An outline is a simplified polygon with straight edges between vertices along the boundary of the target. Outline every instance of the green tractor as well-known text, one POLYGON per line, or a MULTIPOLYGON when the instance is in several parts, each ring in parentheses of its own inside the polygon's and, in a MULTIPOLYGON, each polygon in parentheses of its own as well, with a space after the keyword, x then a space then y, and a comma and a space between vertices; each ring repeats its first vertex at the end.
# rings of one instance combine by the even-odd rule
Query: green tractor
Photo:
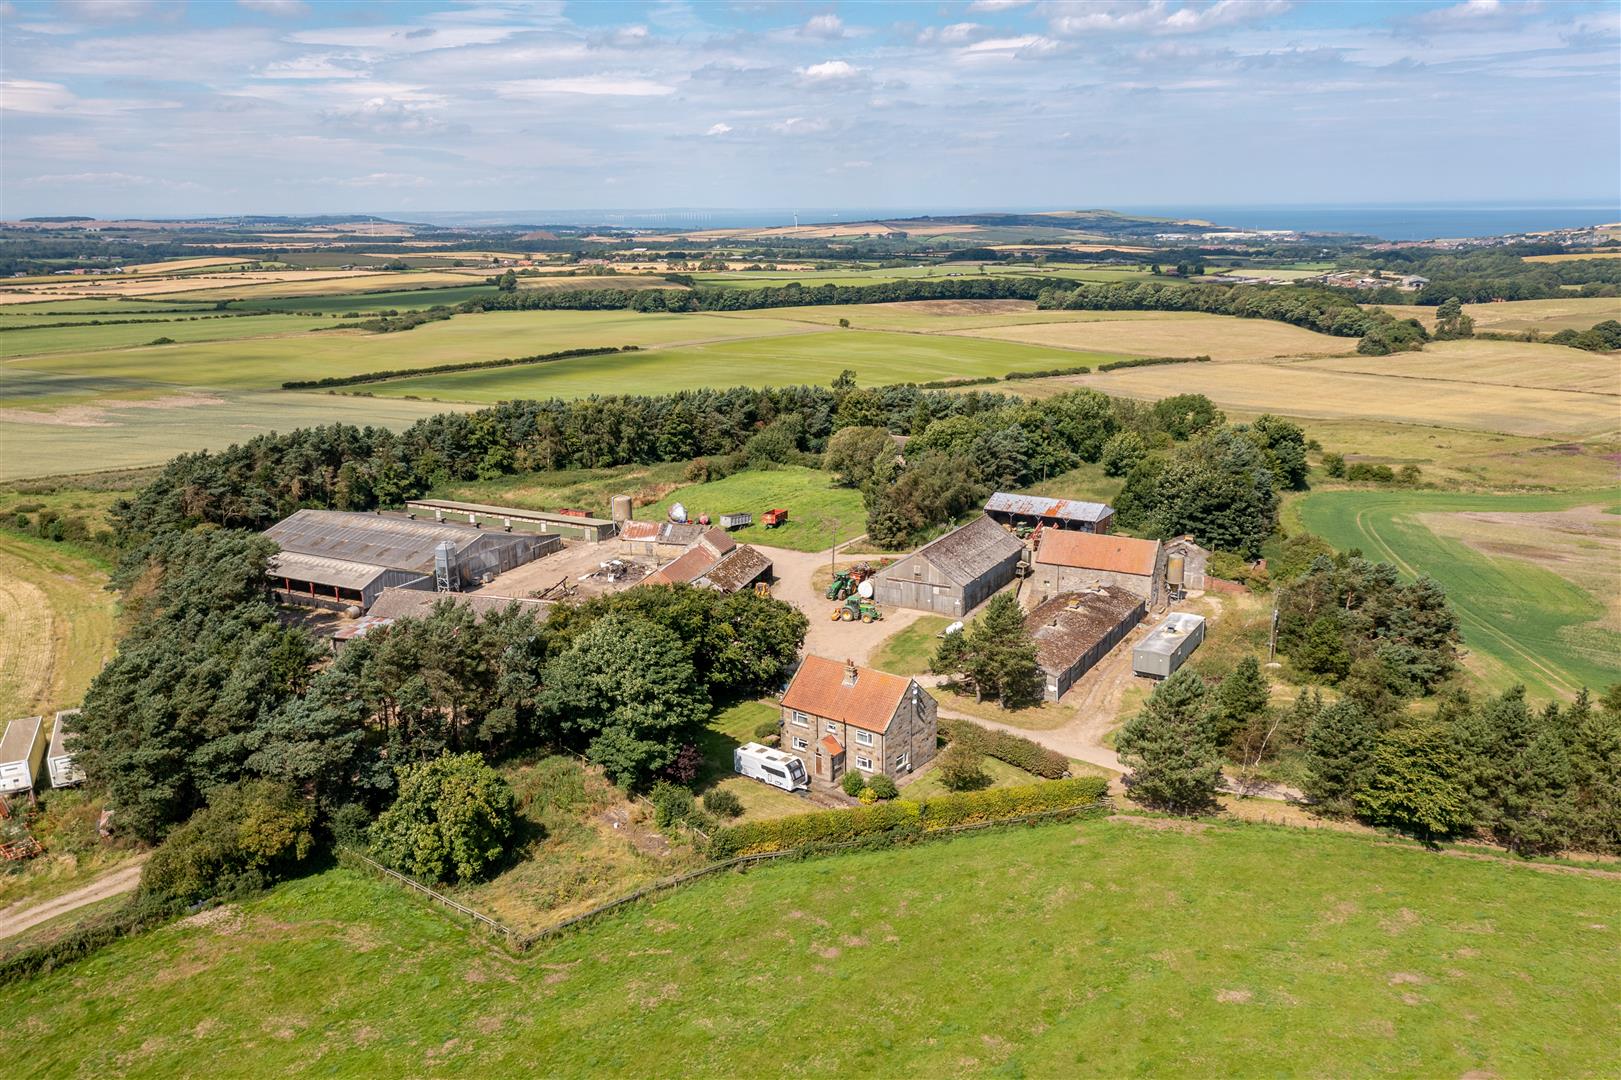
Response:
POLYGON ((856 595, 846 597, 841 607, 835 609, 834 618, 841 621, 859 621, 869 623, 881 620, 883 616, 877 605, 870 600, 856 595))
POLYGON ((857 590, 849 571, 842 571, 836 573, 826 591, 826 599, 838 601, 843 601, 857 590))

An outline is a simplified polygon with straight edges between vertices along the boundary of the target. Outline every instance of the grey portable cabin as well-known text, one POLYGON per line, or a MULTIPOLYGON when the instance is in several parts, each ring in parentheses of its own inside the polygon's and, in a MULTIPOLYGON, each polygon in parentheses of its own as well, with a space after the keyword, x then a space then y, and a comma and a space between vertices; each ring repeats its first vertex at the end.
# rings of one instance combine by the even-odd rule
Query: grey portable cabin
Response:
POLYGON ((436 522, 474 525, 493 530, 531 532, 593 542, 610 540, 619 531, 617 522, 580 514, 567 514, 449 500, 419 499, 406 502, 407 508, 413 515, 432 516, 436 522))
POLYGON ((1173 674, 1200 645, 1205 637, 1205 617, 1196 614, 1173 612, 1133 648, 1133 671, 1137 675, 1163 679, 1173 674))
POLYGON ((47 739, 42 715, 9 722, 0 741, 0 794, 10 794, 33 790, 44 762, 47 739))
POLYGON ((52 726, 46 763, 51 785, 55 788, 74 786, 84 781, 86 774, 74 761, 74 755, 66 748, 66 738, 70 733, 67 726, 81 711, 75 709, 56 712, 52 726))
POLYGON ((873 579, 875 600, 880 604, 917 609, 955 617, 963 617, 1014 578, 1019 564, 1028 555, 1024 544, 991 519, 983 515, 878 572, 873 579))

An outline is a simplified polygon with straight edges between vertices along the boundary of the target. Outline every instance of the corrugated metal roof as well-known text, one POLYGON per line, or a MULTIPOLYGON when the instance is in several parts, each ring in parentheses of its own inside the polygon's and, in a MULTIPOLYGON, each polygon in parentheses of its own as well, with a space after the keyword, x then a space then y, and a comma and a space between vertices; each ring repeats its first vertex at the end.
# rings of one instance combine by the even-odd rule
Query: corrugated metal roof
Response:
POLYGON ((1130 621, 1143 605, 1142 599, 1127 590, 1111 585, 1094 592, 1060 594, 1034 608, 1026 617, 1026 625, 1037 645, 1038 665, 1048 672, 1065 671, 1124 622, 1130 621))
POLYGON ((1154 573, 1159 553, 1159 542, 1108 534, 1098 534, 1059 530, 1044 530, 1036 554, 1036 563, 1149 577, 1154 573))
POLYGON ((701 546, 695 546, 690 549, 645 579, 644 583, 649 585, 668 584, 685 584, 693 582, 700 577, 718 561, 715 555, 701 546))
POLYGON ((482 530, 476 527, 408 518, 403 516, 333 511, 301 510, 266 530, 266 535, 288 552, 426 573, 433 573, 435 548, 440 542, 450 541, 459 553, 482 539, 511 535, 482 530))
POLYGON ((65 740, 66 736, 72 733, 67 730, 67 724, 70 719, 79 715, 81 710, 73 709, 56 712, 53 722, 48 753, 50 757, 54 758, 66 755, 65 740))
POLYGON ((509 517, 515 520, 524 520, 598 527, 611 527, 615 522, 600 518, 478 503, 431 499, 409 501, 407 506, 444 510, 448 512, 476 513, 481 515, 509 517))
MULTIPOLYGON (((959 586, 966 586, 1015 553, 1024 554, 1025 545, 990 518, 983 516, 923 546, 915 555, 925 558, 959 586)), ((895 564, 878 575, 887 577, 895 564)))
POLYGON ((43 722, 42 715, 10 721, 7 725, 3 737, 0 737, 0 763, 9 763, 28 759, 43 722))
POLYGON ((446 600, 470 607, 479 618, 493 611, 504 610, 515 603, 525 610, 537 610, 543 616, 552 606, 544 601, 478 593, 444 593, 398 587, 384 588, 368 611, 368 615, 394 619, 426 617, 440 600, 446 600))
POLYGON ((362 591, 379 577, 387 573, 390 568, 372 563, 364 563, 287 551, 283 551, 271 557, 268 566, 268 575, 362 591))
POLYGON ((1205 622, 1204 617, 1190 613, 1171 613, 1168 617, 1136 645, 1134 651, 1150 652, 1163 655, 1171 655, 1182 642, 1186 640, 1192 632, 1205 622))
POLYGON ((985 505, 985 511, 1089 523, 1095 523, 1113 514, 1113 508, 1107 504, 1087 501, 1056 499, 1038 496, 998 492, 992 495, 985 505))

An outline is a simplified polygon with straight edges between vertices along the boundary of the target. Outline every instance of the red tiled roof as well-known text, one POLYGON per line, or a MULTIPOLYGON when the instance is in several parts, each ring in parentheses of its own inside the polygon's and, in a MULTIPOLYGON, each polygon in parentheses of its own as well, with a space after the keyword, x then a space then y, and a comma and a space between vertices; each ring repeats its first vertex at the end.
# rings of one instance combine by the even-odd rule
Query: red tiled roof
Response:
POLYGON ((1160 545, 1158 541, 1142 540, 1110 534, 1099 534, 1062 530, 1043 531, 1035 562, 1043 564, 1146 576, 1154 573, 1160 545))
POLYGON ((784 707, 820 717, 831 719, 880 734, 886 731, 911 682, 907 678, 867 668, 857 668, 858 677, 853 685, 845 685, 845 663, 817 656, 807 656, 792 681, 782 700, 784 707))
POLYGON ((820 744, 823 749, 832 756, 836 756, 844 752, 844 748, 833 735, 829 734, 822 737, 820 744))

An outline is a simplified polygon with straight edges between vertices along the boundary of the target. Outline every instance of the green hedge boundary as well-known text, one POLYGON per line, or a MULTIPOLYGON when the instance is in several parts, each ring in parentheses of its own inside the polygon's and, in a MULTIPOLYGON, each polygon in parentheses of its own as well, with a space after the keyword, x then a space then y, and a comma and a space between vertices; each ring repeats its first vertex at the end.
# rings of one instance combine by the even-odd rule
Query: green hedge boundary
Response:
POLYGON ((947 829, 985 824, 1031 815, 1079 809, 1095 805, 1107 792, 1107 781, 1094 777, 1082 777, 1017 787, 999 788, 950 795, 917 802, 907 800, 765 820, 719 829, 711 839, 708 853, 717 859, 776 853, 823 845, 840 845, 878 838, 893 844, 947 829))
POLYGON ((1207 355, 1201 355, 1190 357, 1166 357, 1131 359, 1111 362, 1099 365, 1098 372, 1104 372, 1127 368, 1153 366, 1172 364, 1203 363, 1211 362, 1211 357, 1207 355))
POLYGON ((317 380, 299 380, 283 382, 280 388, 287 390, 322 389, 387 381, 398 379, 482 369, 538 364, 586 356, 593 356, 638 351, 639 346, 631 345, 620 347, 599 347, 574 349, 522 357, 438 365, 413 369, 387 370, 342 377, 330 377, 317 380))
POLYGON ((964 719, 941 719, 937 725, 949 740, 963 742, 985 755, 1049 780, 1061 779, 1069 775, 1070 763, 1068 758, 1027 738, 1008 732, 987 728, 964 719))
POLYGON ((20 947, 0 955, 0 985, 32 978, 86 957, 117 940, 165 925, 185 913, 186 908, 171 901, 137 896, 118 909, 84 920, 62 936, 48 942, 20 947))

